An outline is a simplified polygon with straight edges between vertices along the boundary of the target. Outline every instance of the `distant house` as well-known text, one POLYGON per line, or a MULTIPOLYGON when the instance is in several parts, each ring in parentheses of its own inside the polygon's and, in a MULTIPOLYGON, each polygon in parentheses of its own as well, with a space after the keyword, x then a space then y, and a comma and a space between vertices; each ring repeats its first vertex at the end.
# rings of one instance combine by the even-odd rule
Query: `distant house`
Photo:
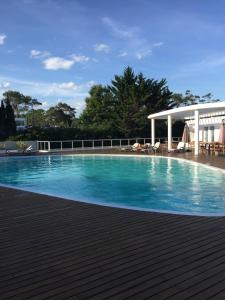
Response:
POLYGON ((26 129, 27 128, 26 119, 27 118, 15 118, 16 126, 17 130, 21 130, 21 131, 26 129))
POLYGON ((155 120, 159 119, 163 119, 167 120, 168 124, 168 150, 172 149, 172 120, 183 120, 188 126, 190 130, 190 139, 195 145, 195 154, 197 155, 199 152, 199 142, 218 142, 219 140, 220 125, 225 121, 225 102, 219 102, 213 103, 199 104, 176 108, 172 109, 149 115, 148 118, 151 119, 151 129, 152 145, 155 141, 155 120))

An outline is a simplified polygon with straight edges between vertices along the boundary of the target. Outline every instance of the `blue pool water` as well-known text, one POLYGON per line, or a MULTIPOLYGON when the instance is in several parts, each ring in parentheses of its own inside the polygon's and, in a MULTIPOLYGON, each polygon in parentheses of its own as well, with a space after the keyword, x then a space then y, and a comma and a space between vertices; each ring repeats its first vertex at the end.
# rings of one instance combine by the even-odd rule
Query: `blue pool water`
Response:
POLYGON ((225 214, 225 173, 219 170, 215 170, 204 166, 180 160, 163 158, 164 157, 141 157, 82 155, 84 156, 50 156, 28 157, 8 157, 0 158, 0 184, 7 185, 31 191, 58 196, 70 199, 107 205, 163 211, 167 211, 200 214, 225 214))

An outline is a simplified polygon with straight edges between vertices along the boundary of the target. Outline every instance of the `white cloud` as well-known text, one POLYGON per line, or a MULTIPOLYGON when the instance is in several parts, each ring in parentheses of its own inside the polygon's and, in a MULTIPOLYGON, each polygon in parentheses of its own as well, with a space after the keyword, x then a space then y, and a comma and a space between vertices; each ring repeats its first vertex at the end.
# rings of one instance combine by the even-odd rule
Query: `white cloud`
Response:
POLYGON ((71 57, 75 63, 82 63, 87 62, 91 59, 89 57, 82 55, 77 55, 73 54, 72 56, 71 54, 71 57))
POLYGON ((77 90, 79 86, 75 84, 75 83, 71 81, 72 82, 65 82, 58 84, 55 85, 60 89, 69 90, 77 90))
POLYGON ((98 44, 94 45, 94 47, 95 51, 99 52, 103 52, 107 53, 111 50, 110 49, 109 45, 102 43, 100 44, 98 44))
POLYGON ((46 57, 50 55, 51 54, 47 51, 41 51, 33 49, 33 50, 30 51, 30 57, 33 58, 41 59, 46 57))
POLYGON ((42 104, 41 108, 44 109, 48 109, 50 106, 48 102, 47 101, 43 101, 42 104))
POLYGON ((72 60, 62 58, 60 57, 49 57, 43 61, 44 67, 47 70, 58 70, 60 69, 67 70, 69 69, 74 65, 75 61, 71 59, 72 60))
POLYGON ((138 52, 136 54, 137 59, 140 60, 146 57, 147 56, 152 54, 152 50, 150 49, 146 49, 144 50, 145 49, 141 50, 138 52))
POLYGON ((51 106, 56 104, 56 99, 60 99, 64 102, 70 104, 76 108, 79 114, 85 106, 85 99, 88 95, 90 88, 96 83, 92 80, 86 82, 80 83, 76 83, 72 81, 64 82, 38 82, 6 77, 0 75, 0 82, 3 82, 0 86, 0 94, 6 90, 1 88, 3 83, 6 88, 8 83, 10 82, 11 89, 21 91, 23 94, 28 95, 35 97, 43 103, 42 108, 47 109, 51 106))
POLYGON ((209 72, 218 72, 219 69, 224 68, 225 64, 225 55, 218 55, 217 53, 217 55, 209 57, 197 62, 188 64, 185 64, 179 67, 176 71, 176 73, 171 75, 170 78, 173 79, 178 79, 201 74, 203 73, 205 74, 209 74, 209 72))
POLYGON ((4 44, 7 37, 6 34, 2 33, 0 33, 0 45, 3 45, 4 44))
MULTIPOLYGON (((146 39, 143 34, 141 29, 137 27, 128 27, 120 24, 108 17, 103 17, 102 20, 103 24, 107 27, 111 34, 117 39, 118 39, 120 44, 127 51, 121 51, 118 56, 121 57, 128 56, 135 57, 135 58, 140 60, 152 54, 154 48, 159 47, 163 45, 163 42, 157 42, 153 43, 146 39)), ((117 43, 118 45, 118 40, 117 43)))
POLYGON ((90 58, 84 55, 78 55, 74 54, 70 55, 66 58, 55 56, 51 56, 50 57, 51 53, 47 51, 42 51, 34 49, 33 48, 30 52, 30 58, 39 59, 41 60, 43 65, 46 70, 57 70, 62 69, 67 70, 71 68, 75 63, 84 63, 89 62, 90 58))
MULTIPOLYGON (((60 57, 55 56, 49 57, 43 60, 42 61, 43 64, 45 69, 48 70, 57 70, 61 69, 68 70, 76 63, 85 63, 89 61, 91 59, 90 58, 84 55, 77 55, 73 54, 69 56, 69 59, 67 59, 60 57)), ((44 58, 44 56, 48 56, 49 54, 47 51, 43 52, 36 50, 32 50, 31 53, 32 57, 39 58, 44 58)))
POLYGON ((135 33, 137 29, 135 28, 125 28, 125 26, 122 26, 117 23, 110 18, 108 17, 104 17, 103 19, 102 17, 102 22, 110 28, 113 34, 114 35, 119 38, 133 38, 135 33))
POLYGON ((144 59, 147 56, 152 55, 153 49, 157 47, 160 47, 165 43, 161 42, 158 42, 154 43, 151 45, 146 45, 145 47, 143 43, 143 47, 140 47, 140 49, 136 54, 137 59, 142 60, 140 59, 144 59))
POLYGON ((162 42, 156 42, 158 43, 154 43, 153 46, 154 47, 159 47, 165 44, 162 42))
POLYGON ((88 81, 85 85, 86 87, 90 88, 97 83, 94 82, 96 81, 90 80, 92 81, 88 81))
POLYGON ((5 89, 9 88, 10 86, 10 82, 4 82, 0 83, 0 89, 4 90, 5 89))
POLYGON ((39 56, 41 53, 41 51, 33 49, 33 50, 30 51, 30 57, 32 58, 35 57, 33 58, 38 57, 39 57, 39 56))

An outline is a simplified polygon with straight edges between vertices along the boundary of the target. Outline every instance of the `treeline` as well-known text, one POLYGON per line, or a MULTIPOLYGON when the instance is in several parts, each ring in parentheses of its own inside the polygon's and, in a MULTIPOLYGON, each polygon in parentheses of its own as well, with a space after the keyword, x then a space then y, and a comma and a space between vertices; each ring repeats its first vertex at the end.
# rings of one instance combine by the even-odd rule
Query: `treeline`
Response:
MULTIPOLYGON (((59 103, 46 110, 38 108, 42 102, 14 91, 9 91, 3 94, 4 99, 4 103, 10 103, 16 116, 25 117, 28 128, 25 132, 17 132, 16 139, 47 139, 51 140, 76 139, 109 138, 148 137, 150 134, 150 123, 147 117, 150 114, 180 106, 202 103, 220 101, 219 99, 213 99, 211 92, 201 97, 193 94, 188 89, 185 94, 173 93, 169 88, 165 79, 157 80, 147 78, 141 73, 135 74, 131 67, 127 67, 122 75, 115 75, 110 85, 105 86, 101 85, 96 85, 91 88, 89 92, 89 96, 85 99, 86 105, 84 110, 78 118, 76 115, 76 109, 65 103, 59 103)), ((165 121, 157 121, 156 128, 156 136, 164 136, 167 134, 165 121)), ((176 122, 173 126, 173 136, 179 136, 182 134, 183 126, 183 122, 176 122)))

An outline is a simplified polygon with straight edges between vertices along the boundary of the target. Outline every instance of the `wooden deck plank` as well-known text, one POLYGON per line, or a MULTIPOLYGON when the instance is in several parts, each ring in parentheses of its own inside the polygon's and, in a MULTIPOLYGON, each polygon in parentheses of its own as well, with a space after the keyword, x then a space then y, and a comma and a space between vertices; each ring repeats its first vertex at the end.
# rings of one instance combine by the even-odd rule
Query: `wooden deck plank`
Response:
POLYGON ((163 214, 127 210, 93 205, 4 188, 0 188, 0 288, 1 292, 0 299, 39 299, 94 299, 158 299, 184 299, 191 297, 198 299, 206 299, 207 295, 212 298, 225 299, 225 289, 223 285, 225 281, 225 217, 216 217, 212 218, 163 214))
MULTIPOLYGON (((66 275, 67 276, 69 275, 71 271, 65 268, 65 265, 64 267, 64 272, 66 272, 65 276, 66 275)), ((77 274, 73 274, 69 277, 73 277, 71 278, 75 279, 76 275, 77 274)), ((81 278, 81 283, 85 284, 85 282, 86 282, 84 278, 82 280, 81 278)), ((105 274, 101 274, 102 278, 105 275, 107 275, 107 273, 106 271, 105 274)), ((28 280, 24 283, 26 284, 30 281, 28 280)), ((89 275, 88 279, 90 276, 90 270, 88 275, 89 275)), ((62 280, 62 276, 60 276, 60 280, 62 280)), ((131 271, 133 267, 134 268, 132 265, 131 267, 131 271)), ((115 267, 113 271, 115 272, 115 267)), ((106 270, 108 269, 104 269, 104 271, 106 270)), ((15 287, 16 287, 15 283, 14 286, 15 287)), ((5 290, 3 289, 5 288, 1 289, 1 290, 5 290)), ((143 262, 147 263, 146 261, 143 262)), ((42 274, 41 274, 42 276, 44 275, 42 274)), ((137 264, 136 261, 135 263, 137 264)), ((159 266, 160 268, 160 263, 159 266)), ((164 270, 165 272, 165 267, 164 270)), ((120 271, 122 270, 117 270, 120 271)), ((58 274, 61 275, 63 274, 58 274)), ((101 272, 103 273, 105 272, 103 272, 101 272)), ((35 279, 37 279, 36 277, 35 279)), ((141 261, 140 262, 141 264, 141 261)))

